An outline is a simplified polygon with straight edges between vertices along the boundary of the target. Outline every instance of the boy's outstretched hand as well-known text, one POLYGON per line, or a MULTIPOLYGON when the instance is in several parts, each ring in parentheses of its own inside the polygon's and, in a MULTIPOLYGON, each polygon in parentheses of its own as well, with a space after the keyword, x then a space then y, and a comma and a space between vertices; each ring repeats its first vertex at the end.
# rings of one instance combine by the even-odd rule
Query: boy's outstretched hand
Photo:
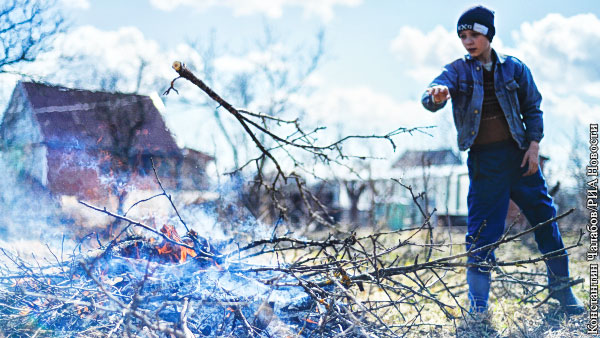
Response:
POLYGON ((441 103, 450 99, 450 94, 447 86, 442 85, 439 85, 428 88, 427 89, 428 94, 431 95, 434 103, 437 104, 441 103))
POLYGON ((528 149, 524 155, 521 165, 522 168, 528 163, 528 170, 522 176, 528 176, 533 174, 537 172, 538 168, 539 160, 539 143, 536 141, 531 141, 528 149))

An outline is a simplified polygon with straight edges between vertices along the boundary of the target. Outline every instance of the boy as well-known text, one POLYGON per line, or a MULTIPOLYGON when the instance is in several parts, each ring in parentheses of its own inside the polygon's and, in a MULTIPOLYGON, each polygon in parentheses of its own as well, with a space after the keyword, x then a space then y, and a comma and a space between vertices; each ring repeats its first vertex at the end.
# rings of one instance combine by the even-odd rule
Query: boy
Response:
MULTIPOLYGON (((519 60, 514 57, 498 54, 490 45, 495 32, 493 11, 479 5, 465 11, 458 20, 457 32, 468 54, 463 58, 446 65, 442 73, 429 86, 423 96, 422 105, 433 113, 443 107, 451 97, 455 125, 458 132, 458 144, 461 151, 469 149, 467 162, 470 181, 468 197, 468 230, 466 236, 467 250, 473 250, 497 241, 503 233, 510 198, 520 207, 531 225, 536 225, 556 216, 556 210, 538 165, 539 143, 543 136, 543 122, 540 108, 541 98, 528 68, 519 60)), ((544 254, 557 251, 546 263, 549 283, 553 298, 557 299, 566 313, 577 314, 585 311, 583 304, 573 293, 570 287, 559 286, 560 282, 565 282, 569 278, 568 259, 556 221, 535 230, 535 237, 539 250, 544 254)), ((486 312, 491 278, 490 267, 467 267, 467 275, 471 312, 486 312)), ((493 250, 483 250, 468 256, 468 263, 478 264, 494 262, 495 258, 493 250)))

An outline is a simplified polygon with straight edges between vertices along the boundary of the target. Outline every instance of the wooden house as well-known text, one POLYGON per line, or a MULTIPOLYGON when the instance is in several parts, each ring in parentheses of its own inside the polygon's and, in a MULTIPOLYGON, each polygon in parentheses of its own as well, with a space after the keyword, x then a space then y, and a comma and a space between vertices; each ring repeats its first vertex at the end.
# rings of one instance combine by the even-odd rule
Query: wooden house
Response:
POLYGON ((73 89, 32 82, 18 82, 0 125, 0 147, 5 161, 23 175, 36 181, 55 195, 67 195, 88 200, 101 200, 113 195, 123 195, 123 191, 137 189, 157 189, 152 166, 153 159, 159 175, 166 187, 173 189, 206 189, 208 184, 205 173, 206 167, 213 158, 194 149, 179 149, 160 112, 161 103, 158 97, 140 95, 73 89))

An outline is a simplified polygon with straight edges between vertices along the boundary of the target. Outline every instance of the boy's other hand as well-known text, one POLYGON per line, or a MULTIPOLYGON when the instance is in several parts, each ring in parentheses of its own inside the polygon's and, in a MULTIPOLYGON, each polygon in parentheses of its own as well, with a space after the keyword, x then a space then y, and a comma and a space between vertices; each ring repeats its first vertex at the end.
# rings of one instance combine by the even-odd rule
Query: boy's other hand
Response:
POLYGON ((428 94, 431 95, 434 103, 437 104, 441 103, 450 99, 450 94, 447 86, 442 85, 439 85, 428 88, 427 89, 428 94))
POLYGON ((522 168, 528 163, 528 170, 522 176, 528 176, 533 174, 537 172, 538 168, 539 160, 539 143, 535 141, 531 141, 528 149, 524 155, 521 165, 522 168))

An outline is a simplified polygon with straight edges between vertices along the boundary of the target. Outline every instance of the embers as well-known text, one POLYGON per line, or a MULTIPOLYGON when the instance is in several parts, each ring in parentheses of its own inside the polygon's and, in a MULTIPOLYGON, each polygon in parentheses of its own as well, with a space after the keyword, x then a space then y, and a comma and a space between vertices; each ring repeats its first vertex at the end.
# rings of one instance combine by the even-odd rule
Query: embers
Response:
MULTIPOLYGON (((181 263, 185 262, 188 256, 193 257, 197 255, 194 249, 183 246, 170 242, 163 238, 161 245, 157 246, 156 250, 161 261, 176 263, 181 263)), ((182 240, 174 226, 164 224, 160 231, 168 238, 178 243, 182 243, 193 247, 193 241, 190 239, 186 239, 182 240)))
POLYGON ((159 231, 166 236, 161 239, 157 240, 153 238, 148 239, 142 238, 138 238, 126 240, 118 244, 118 255, 129 258, 138 259, 144 259, 160 263, 183 263, 187 261, 189 257, 196 257, 198 253, 193 249, 194 245, 192 240, 188 238, 181 238, 173 225, 164 225, 159 231))

